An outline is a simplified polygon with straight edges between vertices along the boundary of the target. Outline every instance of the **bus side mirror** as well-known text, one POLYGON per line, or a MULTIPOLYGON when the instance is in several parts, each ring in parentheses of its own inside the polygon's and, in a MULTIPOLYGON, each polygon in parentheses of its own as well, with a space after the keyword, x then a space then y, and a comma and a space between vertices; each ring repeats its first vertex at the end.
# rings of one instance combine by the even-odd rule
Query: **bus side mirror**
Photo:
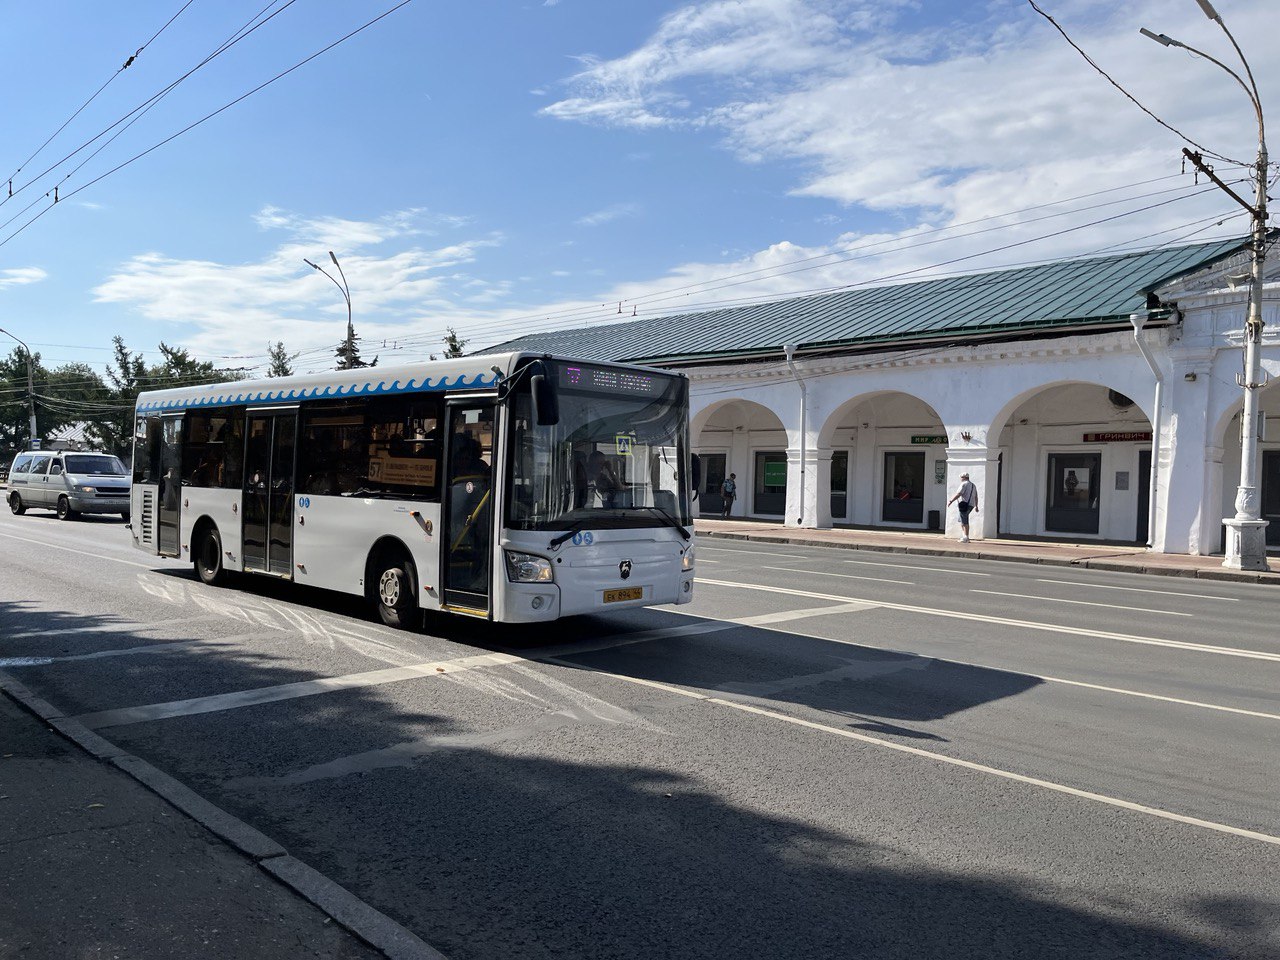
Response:
POLYGON ((692 483, 692 489, 696 491, 700 489, 702 484, 702 466, 700 456, 696 454, 691 454, 692 483))
POLYGON ((540 372, 532 375, 530 381, 534 420, 538 426, 553 426, 559 423, 558 396, 553 382, 546 377, 545 373, 540 372))

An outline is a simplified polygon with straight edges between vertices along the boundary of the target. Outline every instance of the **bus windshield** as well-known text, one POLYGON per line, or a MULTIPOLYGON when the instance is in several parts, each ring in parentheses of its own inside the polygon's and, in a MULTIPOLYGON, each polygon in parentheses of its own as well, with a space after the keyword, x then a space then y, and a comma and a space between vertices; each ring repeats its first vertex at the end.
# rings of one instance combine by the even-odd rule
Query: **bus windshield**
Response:
POLYGON ((684 467, 687 462, 688 391, 684 378, 587 364, 548 363, 558 387, 559 422, 553 426, 535 424, 528 376, 511 396, 511 469, 506 524, 518 530, 566 530, 576 526, 598 529, 663 526, 672 522, 690 524, 684 467))

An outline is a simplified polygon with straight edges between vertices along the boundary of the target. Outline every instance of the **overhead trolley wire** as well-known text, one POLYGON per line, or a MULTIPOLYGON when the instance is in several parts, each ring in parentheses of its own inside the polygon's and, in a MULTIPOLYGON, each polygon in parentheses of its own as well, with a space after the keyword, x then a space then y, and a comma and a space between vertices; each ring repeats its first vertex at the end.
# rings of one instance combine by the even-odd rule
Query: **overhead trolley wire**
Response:
POLYGON ((8 197, 13 195, 12 180, 37 156, 126 69, 131 66, 149 45, 154 42, 195 0, 188 1, 158 30, 148 40, 135 50, 111 76, 78 108, 25 160, 14 171, 8 178, 8 197))
MULTIPOLYGON (((68 193, 63 199, 67 199, 85 190, 192 130, 302 67, 367 29, 408 4, 413 0, 401 0, 397 4, 316 52, 189 125, 68 193)), ((0 247, 5 246, 56 206, 56 201, 0 241, 0 247)))
POLYGON ((38 196, 24 208, 0 224, 1 231, 53 193, 56 203, 59 199, 56 189, 79 171, 189 77, 256 31, 297 1, 291 0, 265 18, 263 14, 281 0, 271 1, 196 65, 73 150, 34 176, 15 191, 10 185, 9 195, 0 199, 0 207, 64 163, 73 158, 120 125, 125 125, 61 178, 53 188, 38 196))

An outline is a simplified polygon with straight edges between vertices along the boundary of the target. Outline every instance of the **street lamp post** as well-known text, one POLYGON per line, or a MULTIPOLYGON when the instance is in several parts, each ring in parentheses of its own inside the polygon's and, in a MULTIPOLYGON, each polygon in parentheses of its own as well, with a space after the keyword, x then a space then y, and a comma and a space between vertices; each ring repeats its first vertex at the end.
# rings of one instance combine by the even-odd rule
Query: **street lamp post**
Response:
POLYGON ((34 399, 33 362, 32 354, 28 345, 12 333, 0 327, 0 333, 4 333, 19 343, 26 352, 27 358, 28 397, 29 403, 29 428, 30 432, 29 447, 33 448, 38 436, 34 399))
POLYGON ((350 293, 344 273, 340 264, 333 251, 329 251, 330 258, 342 277, 341 283, 321 267, 307 258, 303 258, 305 263, 323 274, 335 284, 342 293, 348 310, 348 318, 347 341, 350 345, 354 340, 354 332, 352 318, 352 307, 350 293))
POLYGON ((1249 65, 1237 42, 1209 0, 1196 0, 1207 17, 1219 25, 1230 41, 1244 67, 1247 81, 1225 64, 1204 52, 1161 34, 1142 28, 1142 34, 1165 46, 1182 48, 1217 65, 1232 77, 1246 92, 1255 110, 1259 142, 1255 173, 1256 196, 1254 203, 1249 203, 1223 182, 1203 161, 1200 154, 1184 149, 1184 153, 1195 165, 1250 213, 1252 221, 1251 242, 1251 290, 1244 334, 1244 371, 1236 379, 1243 390, 1240 479, 1235 500, 1236 515, 1223 521, 1228 531, 1224 566, 1243 570, 1267 570, 1265 531, 1268 521, 1261 519, 1257 479, 1259 438, 1261 427, 1259 415, 1259 393, 1265 382, 1262 375, 1260 351, 1263 327, 1262 305, 1267 233, 1267 197, 1266 193, 1268 162, 1264 119, 1260 96, 1249 65))

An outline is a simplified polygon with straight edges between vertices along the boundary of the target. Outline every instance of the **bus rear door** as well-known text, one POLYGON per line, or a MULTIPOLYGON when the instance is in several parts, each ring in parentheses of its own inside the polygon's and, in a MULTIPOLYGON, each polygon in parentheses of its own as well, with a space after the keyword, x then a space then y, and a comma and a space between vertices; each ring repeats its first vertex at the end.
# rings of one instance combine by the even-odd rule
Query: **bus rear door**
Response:
POLYGON ((297 408, 287 410, 249 411, 247 417, 242 507, 243 555, 244 570, 292 578, 293 505, 297 408))

